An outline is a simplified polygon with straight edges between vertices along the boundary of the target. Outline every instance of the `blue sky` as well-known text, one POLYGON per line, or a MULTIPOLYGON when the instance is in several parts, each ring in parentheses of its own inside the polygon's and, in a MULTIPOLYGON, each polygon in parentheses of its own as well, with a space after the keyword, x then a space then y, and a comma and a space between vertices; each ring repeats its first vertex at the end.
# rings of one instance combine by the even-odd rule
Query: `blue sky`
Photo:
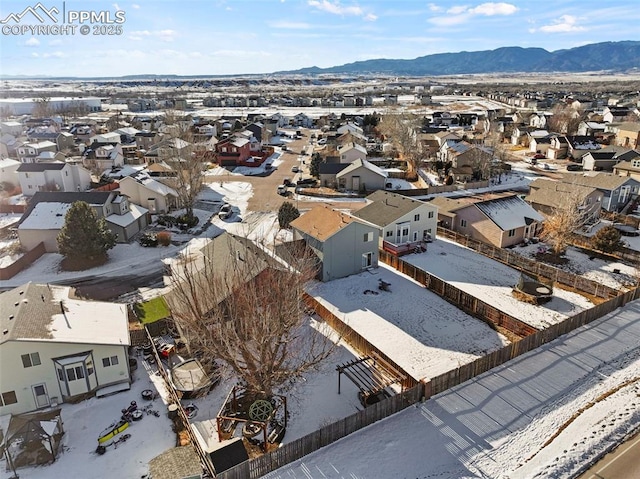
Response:
MULTIPOLYGON (((16 23, 15 18, 9 18, 0 37, 0 72, 11 75, 83 76, 116 76, 134 74, 178 74, 187 75, 263 73, 313 66, 325 67, 374 58, 413 58, 434 53, 487 50, 505 46, 540 47, 551 51, 604 41, 639 40, 640 10, 637 0, 577 0, 484 2, 463 0, 458 1, 248 0, 139 0, 127 2, 41 0, 41 6, 51 12, 54 7, 60 12, 108 12, 111 20, 117 11, 124 11, 121 34, 107 35, 57 34, 16 34, 17 25, 43 25, 29 12, 16 23)), ((0 21, 35 6, 38 2, 3 0, 0 6, 0 21)), ((53 22, 45 18, 45 25, 53 22)))

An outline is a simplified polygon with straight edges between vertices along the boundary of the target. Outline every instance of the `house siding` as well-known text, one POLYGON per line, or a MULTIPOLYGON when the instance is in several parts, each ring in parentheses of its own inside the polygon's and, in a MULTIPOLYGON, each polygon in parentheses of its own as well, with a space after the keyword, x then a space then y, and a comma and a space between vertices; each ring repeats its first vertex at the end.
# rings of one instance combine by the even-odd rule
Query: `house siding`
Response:
POLYGON ((129 197, 129 201, 150 210, 150 213, 168 213, 170 210, 170 204, 166 197, 154 191, 147 188, 132 178, 126 177, 119 181, 121 193, 129 197), (155 201, 156 210, 154 212, 149 206, 149 201, 151 198, 155 201))
POLYGON ((474 239, 500 247, 502 247, 502 231, 498 228, 494 222, 489 219, 479 210, 474 206, 473 206, 456 211, 457 215, 455 221, 454 230, 462 234, 468 235, 474 239), (466 221, 466 227, 461 225, 463 220, 466 221))
MULTIPOLYGON (((2 377, 1 392, 15 391, 17 398, 17 403, 5 406, 0 406, 0 415, 11 414, 18 414, 38 409, 32 387, 44 383, 49 399, 57 397, 57 402, 63 402, 65 397, 61 389, 53 359, 91 351, 93 357, 95 384, 89 391, 112 384, 130 380, 130 374, 128 364, 127 346, 121 345, 100 345, 81 343, 80 344, 32 341, 9 341, 0 345, 0 363, 2 367, 2 377), (21 355, 38 352, 41 364, 36 366, 24 368, 21 355), (104 368, 102 358, 118 356, 118 364, 104 368)), ((82 380, 75 381, 84 381, 90 378, 86 377, 82 380)))
POLYGON ((49 253, 54 253, 58 252, 57 237, 60 230, 40 230, 18 228, 18 236, 20 243, 24 249, 29 250, 33 249, 41 242, 43 242, 45 247, 45 251, 49 253))
POLYGON ((366 225, 358 222, 353 222, 348 226, 339 231, 324 243, 324 247, 322 280, 327 281, 348 276, 362 271, 362 256, 366 253, 372 253, 372 262, 371 267, 378 267, 378 231, 375 227, 366 225), (368 242, 364 242, 364 235, 370 233, 372 236, 372 240, 368 242))
POLYGON ((386 188, 385 187, 385 182, 386 178, 364 167, 355 169, 351 172, 344 174, 338 174, 337 177, 338 183, 344 188, 348 190, 357 191, 365 187, 367 191, 372 191, 386 188), (358 188, 354 188, 354 177, 360 178, 356 180, 358 188))
POLYGON ((399 244, 416 241, 421 241, 424 235, 424 231, 430 230, 432 239, 435 239, 436 235, 438 219, 438 213, 436 207, 428 204, 420 205, 409 213, 398 218, 392 223, 386 226, 381 229, 380 246, 381 248, 383 240, 393 244, 399 244), (396 228, 399 223, 405 223, 409 222, 409 237, 408 241, 397 242, 396 228), (419 232, 416 240, 413 239, 415 231, 419 232), (420 220, 414 221, 415 215, 419 215, 420 220), (433 217, 429 219, 429 212, 431 212, 433 217), (391 236, 387 236, 387 232, 391 232, 391 236))

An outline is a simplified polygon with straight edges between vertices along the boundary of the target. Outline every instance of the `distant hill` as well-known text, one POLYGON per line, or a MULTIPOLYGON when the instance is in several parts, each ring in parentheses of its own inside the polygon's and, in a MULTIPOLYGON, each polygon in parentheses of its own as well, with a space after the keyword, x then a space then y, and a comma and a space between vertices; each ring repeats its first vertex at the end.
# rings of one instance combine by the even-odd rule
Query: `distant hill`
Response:
POLYGON ((541 48, 506 47, 485 51, 435 54, 416 58, 411 60, 393 59, 377 59, 362 61, 326 68, 313 67, 278 73, 283 74, 309 74, 338 73, 353 74, 384 73, 394 75, 442 75, 484 73, 537 72, 577 72, 611 70, 616 71, 624 71, 632 69, 640 69, 640 41, 622 41, 591 44, 570 49, 551 52, 541 48))

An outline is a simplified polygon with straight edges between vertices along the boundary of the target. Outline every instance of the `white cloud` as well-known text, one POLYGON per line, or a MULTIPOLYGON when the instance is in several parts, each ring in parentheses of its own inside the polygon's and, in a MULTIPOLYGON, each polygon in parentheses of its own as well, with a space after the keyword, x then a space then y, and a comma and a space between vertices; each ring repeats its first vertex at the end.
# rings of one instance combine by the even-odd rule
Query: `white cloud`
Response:
POLYGON ((33 47, 38 46, 40 45, 40 41, 36 38, 34 37, 32 37, 26 41, 25 44, 26 46, 33 47))
POLYGON ((456 6, 452 7, 447 10, 447 13, 454 15, 458 15, 466 12, 470 8, 466 5, 462 6, 456 6))
POLYGON ((358 16, 363 17, 364 20, 369 21, 375 21, 378 17, 374 14, 370 12, 367 12, 357 5, 346 6, 341 4, 338 0, 333 1, 327 0, 308 0, 308 5, 320 11, 337 15, 348 16, 358 16))
POLYGON ((120 11, 122 10, 118 4, 116 3, 114 3, 113 6, 116 11, 120 11))
POLYGON ((575 16, 567 15, 563 15, 552 22, 552 24, 543 26, 538 29, 539 31, 547 33, 563 33, 570 32, 583 31, 587 29, 576 24, 578 20, 575 16))
POLYGON ((54 40, 50 40, 48 43, 49 46, 53 46, 62 45, 63 43, 64 42, 60 39, 52 39, 54 40))
POLYGON ((469 13, 477 15, 493 16, 496 15, 511 15, 515 13, 518 9, 516 6, 511 4, 502 2, 498 3, 489 2, 481 4, 469 10, 469 13))
POLYGON ((357 6, 342 6, 338 1, 334 2, 327 0, 309 0, 308 3, 311 6, 319 10, 329 13, 340 15, 353 15, 360 16, 364 14, 364 12, 361 7, 357 6))
POLYGON ((429 10, 433 12, 439 12, 443 11, 443 8, 433 3, 429 3, 428 6, 429 10))
POLYGON ((44 58, 64 58, 66 55, 61 51, 53 51, 55 52, 47 53, 43 53, 42 56, 44 58))
POLYGON ((140 9, 140 5, 136 4, 132 4, 132 8, 138 10, 136 9, 140 9))
POLYGON ((290 29, 299 30, 310 29, 311 27, 310 23, 302 22, 278 21, 269 23, 270 28, 285 29, 290 29))

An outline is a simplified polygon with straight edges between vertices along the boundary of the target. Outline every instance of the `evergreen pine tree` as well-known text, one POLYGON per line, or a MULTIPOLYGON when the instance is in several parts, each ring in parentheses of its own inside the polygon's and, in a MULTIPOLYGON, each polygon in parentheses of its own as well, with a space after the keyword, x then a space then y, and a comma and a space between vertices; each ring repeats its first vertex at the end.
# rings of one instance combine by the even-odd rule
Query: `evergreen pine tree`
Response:
POLYGON ((279 209, 278 214, 278 221, 281 228, 289 229, 290 225, 290 221, 291 222, 300 216, 299 210, 290 202, 284 202, 279 209))
POLYGON ((107 251, 116 245, 116 237, 108 228, 104 218, 99 218, 93 209, 87 202, 77 201, 72 204, 65 217, 65 223, 57 238, 59 252, 66 258, 74 258, 90 260, 94 260, 106 257, 107 251))

